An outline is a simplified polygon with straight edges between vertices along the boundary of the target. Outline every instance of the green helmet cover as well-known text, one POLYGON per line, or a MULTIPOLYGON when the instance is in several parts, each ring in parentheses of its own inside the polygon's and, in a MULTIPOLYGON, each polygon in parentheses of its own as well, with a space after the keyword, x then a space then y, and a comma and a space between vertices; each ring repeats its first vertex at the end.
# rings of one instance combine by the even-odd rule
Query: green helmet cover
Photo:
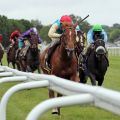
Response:
POLYGON ((95 24, 93 27, 93 31, 102 31, 102 26, 99 24, 95 24))

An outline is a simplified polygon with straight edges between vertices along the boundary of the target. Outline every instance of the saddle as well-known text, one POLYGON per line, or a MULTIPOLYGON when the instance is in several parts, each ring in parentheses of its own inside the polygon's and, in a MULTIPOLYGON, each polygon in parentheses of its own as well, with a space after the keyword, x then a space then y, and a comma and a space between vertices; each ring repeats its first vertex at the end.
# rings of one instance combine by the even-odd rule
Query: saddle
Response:
POLYGON ((28 51, 29 47, 30 46, 26 46, 22 48, 19 53, 20 56, 25 59, 25 57, 28 51))

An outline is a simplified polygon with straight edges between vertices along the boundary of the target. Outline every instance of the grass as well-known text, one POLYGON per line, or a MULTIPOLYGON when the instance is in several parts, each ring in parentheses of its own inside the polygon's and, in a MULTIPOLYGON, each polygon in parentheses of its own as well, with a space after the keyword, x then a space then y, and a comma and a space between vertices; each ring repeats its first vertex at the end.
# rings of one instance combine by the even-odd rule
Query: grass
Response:
MULTIPOLYGON (((32 108, 41 102, 47 99, 48 99, 48 92, 46 88, 43 88, 39 89, 25 90, 18 92, 11 97, 7 107, 7 120, 25 120, 25 119, 27 115, 31 110, 32 108)), ((61 116, 59 116, 51 115, 51 111, 49 111, 42 116, 41 120, 120 120, 120 116, 114 114, 110 112, 108 112, 102 109, 96 108, 91 105, 76 105, 78 106, 66 107, 61 109, 61 116)), ((120 73, 119 67, 120 69, 120 57, 111 57, 109 58, 110 62, 110 66, 108 69, 104 82, 103 87, 111 89, 120 91, 120 79, 119 81, 120 76, 119 71, 120 73)), ((6 91, 11 87, 19 83, 17 82, 13 82, 15 83, 8 83, 0 84, 0 99, 6 91)), ((4 56, 3 63, 5 66, 6 64, 6 59, 4 56)))

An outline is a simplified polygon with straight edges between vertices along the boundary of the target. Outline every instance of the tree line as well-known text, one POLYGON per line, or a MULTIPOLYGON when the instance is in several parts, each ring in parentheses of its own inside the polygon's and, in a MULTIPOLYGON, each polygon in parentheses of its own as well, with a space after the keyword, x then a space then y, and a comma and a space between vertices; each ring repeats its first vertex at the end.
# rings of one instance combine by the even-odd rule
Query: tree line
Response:
MULTIPOLYGON (((48 43, 50 42, 50 38, 48 36, 48 32, 50 28, 51 25, 42 25, 41 21, 37 20, 31 20, 19 19, 21 20, 15 19, 10 19, 3 15, 0 15, 0 35, 1 33, 3 35, 3 39, 2 43, 4 47, 7 47, 10 43, 9 38, 11 33, 15 30, 19 30, 21 33, 25 31, 34 26, 35 27, 37 28, 42 39, 48 43)), ((111 26, 103 25, 103 27, 107 33, 108 34, 109 42, 114 42, 114 40, 116 40, 119 36, 120 38, 120 24, 117 23, 113 24, 113 26, 109 27, 111 26)), ((69 15, 72 17, 74 23, 76 23, 76 21, 78 21, 78 25, 79 25, 81 30, 87 33, 88 31, 92 26, 87 20, 86 20, 81 23, 79 22, 83 19, 79 16, 77 16, 73 14, 69 15)))

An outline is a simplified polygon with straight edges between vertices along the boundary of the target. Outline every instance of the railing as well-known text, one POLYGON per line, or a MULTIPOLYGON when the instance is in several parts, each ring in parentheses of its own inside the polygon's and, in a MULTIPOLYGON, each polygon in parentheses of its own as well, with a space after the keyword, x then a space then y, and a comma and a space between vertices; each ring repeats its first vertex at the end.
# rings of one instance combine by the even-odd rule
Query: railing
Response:
POLYGON ((120 47, 107 47, 108 52, 110 56, 120 56, 120 47))
POLYGON ((42 114, 52 108, 57 107, 74 105, 83 104, 87 104, 92 103, 94 106, 102 108, 117 114, 120 115, 120 92, 115 91, 106 89, 101 87, 86 85, 74 82, 64 79, 52 75, 48 75, 31 73, 22 72, 5 66, 1 66, 0 69, 2 75, 4 76, 6 75, 7 77, 5 78, 1 78, 0 80, 1 82, 0 83, 7 82, 18 81, 25 81, 25 83, 20 83, 10 88, 3 96, 0 102, 0 120, 6 120, 6 109, 8 101, 13 94, 18 91, 26 89, 33 89, 42 87, 46 87, 50 89, 54 90, 64 95, 66 96, 64 96, 59 98, 55 98, 44 101, 40 104, 33 108, 31 112, 28 115, 26 119, 27 120, 36 120, 42 116, 42 114), (9 77, 9 76, 14 75, 13 77, 9 77), (6 73, 7 71, 7 75, 6 73))

